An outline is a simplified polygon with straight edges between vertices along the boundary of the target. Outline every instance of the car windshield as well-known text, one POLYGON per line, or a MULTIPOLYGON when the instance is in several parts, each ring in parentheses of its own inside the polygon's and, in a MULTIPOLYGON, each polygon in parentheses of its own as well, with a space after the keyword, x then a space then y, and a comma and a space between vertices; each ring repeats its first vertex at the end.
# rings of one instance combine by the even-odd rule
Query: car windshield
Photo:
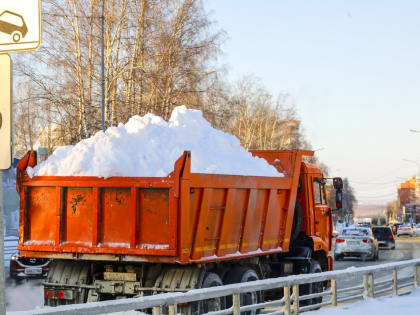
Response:
POLYGON ((391 234, 391 230, 388 228, 373 228, 373 233, 376 235, 389 235, 391 234))
POLYGON ((369 235, 369 231, 366 229, 344 229, 342 233, 342 235, 347 236, 367 236, 369 235))

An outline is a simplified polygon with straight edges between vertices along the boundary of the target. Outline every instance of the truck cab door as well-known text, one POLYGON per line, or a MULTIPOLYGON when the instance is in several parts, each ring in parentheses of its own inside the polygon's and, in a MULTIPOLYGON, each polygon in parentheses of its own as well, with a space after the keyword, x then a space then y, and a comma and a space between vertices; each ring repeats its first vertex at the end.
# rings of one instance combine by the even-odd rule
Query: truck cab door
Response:
POLYGON ((321 238, 327 245, 329 250, 331 248, 332 221, 332 214, 331 209, 328 205, 326 195, 326 189, 324 181, 320 178, 313 177, 311 182, 312 182, 314 218, 315 235, 321 238))

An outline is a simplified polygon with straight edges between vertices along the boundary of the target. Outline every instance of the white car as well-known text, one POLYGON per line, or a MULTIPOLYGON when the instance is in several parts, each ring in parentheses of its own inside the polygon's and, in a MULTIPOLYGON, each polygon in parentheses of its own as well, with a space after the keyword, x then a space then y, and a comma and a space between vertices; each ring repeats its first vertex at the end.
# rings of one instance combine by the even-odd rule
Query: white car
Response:
POLYGON ((420 223, 418 223, 418 224, 414 226, 414 233, 416 236, 420 236, 420 223))
POLYGON ((411 226, 403 225, 404 226, 400 226, 397 231, 397 235, 398 237, 403 235, 407 235, 413 237, 414 235, 414 231, 412 227, 411 226))
POLYGON ((337 261, 346 257, 359 257, 363 260, 369 259, 372 260, 378 260, 379 248, 378 242, 374 236, 370 228, 361 227, 344 228, 342 232, 336 239, 334 253, 335 260, 337 261))

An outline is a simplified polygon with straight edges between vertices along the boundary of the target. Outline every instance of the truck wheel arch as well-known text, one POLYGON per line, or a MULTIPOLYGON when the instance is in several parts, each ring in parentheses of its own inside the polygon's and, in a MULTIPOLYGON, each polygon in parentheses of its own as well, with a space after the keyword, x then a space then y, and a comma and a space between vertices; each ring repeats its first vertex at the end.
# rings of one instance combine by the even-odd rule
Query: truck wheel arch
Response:
POLYGON ((312 259, 316 260, 319 264, 320 265, 323 272, 325 271, 329 271, 328 259, 326 253, 322 250, 317 251, 313 252, 312 257, 312 259))

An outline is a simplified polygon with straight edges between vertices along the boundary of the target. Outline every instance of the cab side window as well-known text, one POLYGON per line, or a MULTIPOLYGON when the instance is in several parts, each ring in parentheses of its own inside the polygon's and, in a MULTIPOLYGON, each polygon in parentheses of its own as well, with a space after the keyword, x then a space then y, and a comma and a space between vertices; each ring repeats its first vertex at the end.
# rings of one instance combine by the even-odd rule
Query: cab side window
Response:
POLYGON ((314 200, 315 204, 327 205, 326 199, 325 192, 325 184, 320 179, 316 179, 313 181, 314 195, 314 200))

